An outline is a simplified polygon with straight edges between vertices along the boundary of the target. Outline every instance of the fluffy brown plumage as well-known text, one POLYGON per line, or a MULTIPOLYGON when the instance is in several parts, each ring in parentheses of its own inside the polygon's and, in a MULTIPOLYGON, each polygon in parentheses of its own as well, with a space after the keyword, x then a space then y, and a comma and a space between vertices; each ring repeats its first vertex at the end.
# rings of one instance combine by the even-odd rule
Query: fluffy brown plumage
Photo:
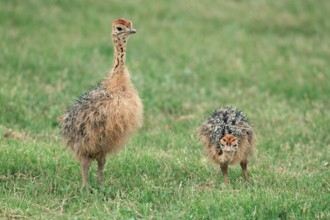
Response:
POLYGON ((132 28, 132 22, 124 19, 116 19, 112 25, 112 37, 114 45, 114 62, 113 67, 107 78, 94 88, 82 95, 66 113, 61 117, 60 122, 61 132, 67 145, 79 160, 81 165, 82 175, 82 187, 85 187, 88 176, 88 171, 92 160, 97 160, 98 164, 98 179, 99 183, 103 183, 103 172, 106 160, 106 156, 119 150, 127 142, 129 138, 136 129, 142 126, 143 116, 143 105, 130 79, 130 75, 125 66, 125 59, 126 43, 129 36, 137 31, 132 28))
POLYGON ((233 165, 239 163, 242 167, 244 179, 247 180, 247 165, 249 156, 253 153, 256 140, 255 135, 245 116, 241 111, 234 108, 226 107, 227 108, 217 109, 203 124, 199 130, 199 136, 201 141, 204 145, 209 157, 214 163, 219 164, 224 177, 225 184, 228 184, 228 165, 233 165))

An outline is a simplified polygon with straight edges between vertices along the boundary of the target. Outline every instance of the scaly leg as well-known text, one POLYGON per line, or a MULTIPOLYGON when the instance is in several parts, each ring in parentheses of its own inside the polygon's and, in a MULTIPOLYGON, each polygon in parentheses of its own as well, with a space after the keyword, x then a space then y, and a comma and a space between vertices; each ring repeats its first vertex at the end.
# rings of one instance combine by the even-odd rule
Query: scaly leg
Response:
POLYGON ((97 158, 98 166, 98 180, 99 184, 103 184, 104 176, 103 178, 103 173, 106 161, 106 158, 104 156, 100 156, 102 157, 97 158))
POLYGON ((247 166, 248 162, 246 161, 242 161, 240 164, 243 171, 243 176, 245 181, 247 182, 248 181, 247 174, 247 166))
POLYGON ((220 166, 222 173, 224 177, 224 182, 227 186, 228 182, 228 164, 224 163, 221 163, 220 166))
POLYGON ((85 157, 81 157, 80 160, 81 169, 82 173, 82 188, 85 188, 87 180, 88 180, 88 171, 91 164, 91 158, 85 157))

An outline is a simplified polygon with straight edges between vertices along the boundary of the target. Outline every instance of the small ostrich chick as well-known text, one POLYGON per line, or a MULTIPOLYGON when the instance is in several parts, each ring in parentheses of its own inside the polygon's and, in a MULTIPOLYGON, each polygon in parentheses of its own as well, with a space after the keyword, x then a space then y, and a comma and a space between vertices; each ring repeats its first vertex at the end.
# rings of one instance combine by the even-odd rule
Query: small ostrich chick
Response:
POLYGON ((228 185, 228 165, 232 165, 240 163, 245 181, 247 181, 247 169, 248 159, 253 152, 255 144, 255 136, 252 128, 248 123, 247 119, 242 111, 229 107, 217 109, 202 125, 199 130, 199 136, 201 141, 204 145, 209 157, 214 163, 219 164, 224 177, 224 183, 228 185))
POLYGON ((125 144, 136 129, 142 126, 143 116, 143 105, 130 79, 130 75, 125 65, 126 42, 130 35, 136 33, 136 30, 132 28, 132 22, 124 19, 116 19, 112 25, 112 37, 114 45, 114 61, 112 69, 107 77, 101 83, 91 90, 82 95, 66 113, 60 117, 60 124, 61 132, 64 137, 66 144, 80 162, 82 173, 82 187, 86 187, 86 182, 88 178, 88 171, 91 164, 92 160, 96 160, 98 164, 98 182, 103 183, 103 172, 107 155, 118 151, 125 144))

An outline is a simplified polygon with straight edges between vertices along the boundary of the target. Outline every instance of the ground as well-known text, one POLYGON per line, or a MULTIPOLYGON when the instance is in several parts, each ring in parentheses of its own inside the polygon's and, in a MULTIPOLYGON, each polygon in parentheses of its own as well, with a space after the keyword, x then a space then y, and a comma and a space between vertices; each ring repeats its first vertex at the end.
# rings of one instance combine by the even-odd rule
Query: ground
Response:
POLYGON ((330 2, 325 0, 286 1, 210 1, 132 1, 81 1, 2 0, 0 6, 0 218, 79 218, 207 219, 329 219, 330 183, 329 166, 330 134, 330 86, 330 21, 329 16, 330 2), (81 178, 79 164, 65 147, 59 134, 57 119, 72 103, 74 99, 105 77, 112 65, 113 48, 111 40, 111 22, 118 17, 130 18, 138 32, 128 41, 127 64, 145 107, 144 125, 121 152, 110 158, 106 166, 104 187, 97 186, 96 163, 91 167, 88 191, 81 190, 81 178), (258 152, 249 165, 250 184, 244 184, 239 166, 229 168, 229 186, 224 186, 220 169, 209 161, 197 137, 197 128, 217 106, 232 105, 244 110, 254 128, 258 141, 258 152))

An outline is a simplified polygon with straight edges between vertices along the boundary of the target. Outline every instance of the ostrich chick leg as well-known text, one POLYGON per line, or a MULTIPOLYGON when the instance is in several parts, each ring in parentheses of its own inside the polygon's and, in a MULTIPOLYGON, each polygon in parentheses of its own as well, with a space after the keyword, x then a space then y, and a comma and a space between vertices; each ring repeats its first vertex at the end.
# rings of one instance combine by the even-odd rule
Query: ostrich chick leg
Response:
POLYGON ((88 180, 88 171, 91 164, 91 159, 87 157, 81 157, 80 160, 81 169, 82 173, 82 188, 85 188, 87 180, 88 180))
POLYGON ((224 182, 227 186, 228 182, 228 164, 226 163, 221 163, 220 166, 222 172, 224 177, 224 182))
POLYGON ((243 171, 243 176, 245 181, 248 181, 247 174, 247 161, 242 161, 240 164, 243 171))
POLYGON ((98 182, 99 184, 103 184, 104 177, 103 176, 104 169, 106 161, 106 158, 104 156, 100 156, 102 157, 97 158, 98 166, 98 182))

